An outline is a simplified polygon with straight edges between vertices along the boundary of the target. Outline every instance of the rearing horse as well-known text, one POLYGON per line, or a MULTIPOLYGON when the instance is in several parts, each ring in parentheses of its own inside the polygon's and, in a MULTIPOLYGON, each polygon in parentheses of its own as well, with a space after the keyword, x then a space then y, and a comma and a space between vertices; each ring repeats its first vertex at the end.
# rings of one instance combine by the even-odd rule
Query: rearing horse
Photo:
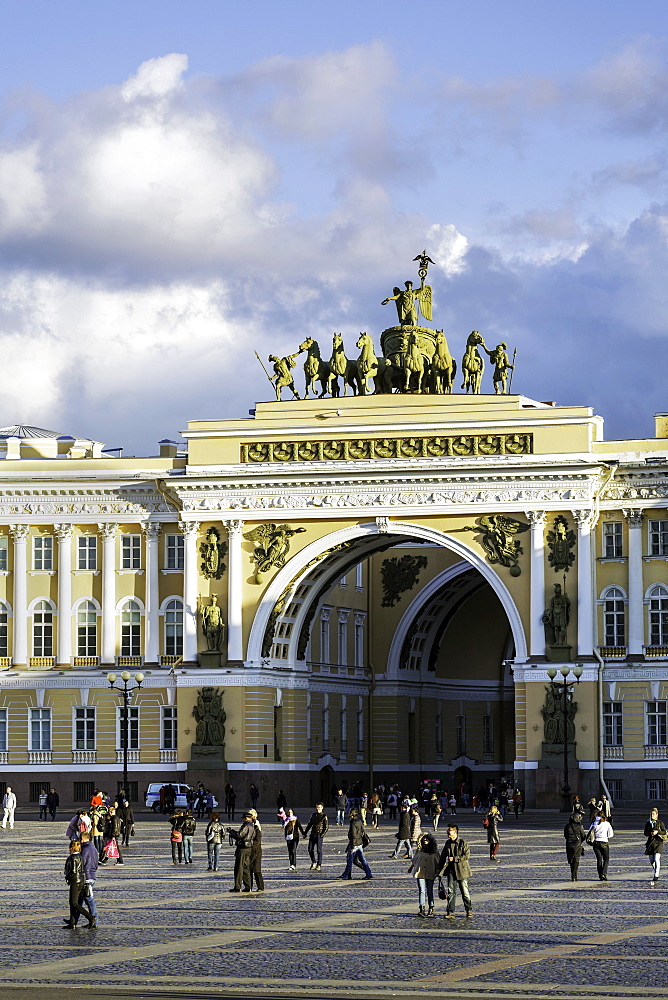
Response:
POLYGON ((333 397, 338 397, 340 393, 338 377, 342 376, 344 389, 343 395, 346 396, 349 385, 354 396, 360 391, 360 386, 357 363, 346 357, 341 334, 333 334, 333 341, 332 354, 329 364, 329 373, 326 387, 333 397))
POLYGON ((449 351, 446 339, 442 330, 438 330, 435 336, 435 351, 431 361, 431 391, 436 394, 451 393, 456 373, 456 364, 449 351))
POLYGON ((298 348, 307 352, 307 357, 304 363, 305 385, 304 399, 309 398, 309 389, 311 389, 313 396, 317 396, 315 382, 320 381, 322 388, 320 399, 324 396, 328 388, 329 366, 321 357, 318 343, 314 339, 309 337, 298 348))
POLYGON ((467 340, 466 349, 462 362, 462 368, 464 375, 464 381, 461 386, 468 392, 476 394, 480 392, 480 388, 484 367, 484 362, 478 350, 478 346, 482 346, 485 351, 487 350, 482 335, 477 331, 472 331, 467 340))
POLYGON ((360 333, 356 346, 362 351, 357 361, 357 366, 359 378, 359 390, 362 395, 369 393, 369 380, 375 378, 378 374, 378 360, 373 345, 372 339, 367 332, 360 333))

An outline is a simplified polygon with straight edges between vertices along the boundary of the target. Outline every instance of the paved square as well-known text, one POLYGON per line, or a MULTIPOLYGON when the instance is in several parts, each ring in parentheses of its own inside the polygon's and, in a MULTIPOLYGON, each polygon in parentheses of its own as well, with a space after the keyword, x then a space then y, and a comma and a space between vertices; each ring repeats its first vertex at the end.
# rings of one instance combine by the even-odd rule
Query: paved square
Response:
MULTIPOLYGON (((123 867, 100 869, 96 892, 101 926, 96 930, 63 931, 61 918, 67 914, 67 893, 62 871, 67 851, 65 814, 53 825, 22 816, 13 831, 0 831, 0 863, 4 874, 0 909, 3 927, 0 954, 5 985, 44 984, 89 988, 116 985, 129 996, 197 994, 291 998, 321 996, 395 997, 508 996, 602 997, 665 996, 668 992, 668 897, 663 886, 650 888, 650 866, 644 854, 643 816, 617 816, 611 849, 610 882, 598 882, 592 850, 586 852, 577 884, 571 883, 563 846, 563 817, 553 813, 525 814, 518 822, 510 815, 501 829, 501 864, 490 864, 481 818, 468 811, 457 817, 463 835, 472 845, 474 919, 467 922, 459 899, 455 921, 442 920, 446 905, 437 900, 435 919, 417 918, 417 884, 407 874, 407 861, 388 859, 394 844, 394 824, 384 820, 379 831, 370 830, 371 845, 367 853, 375 878, 365 882, 357 869, 352 882, 339 880, 344 864, 345 829, 333 827, 326 838, 323 872, 310 871, 306 843, 300 842, 298 871, 290 872, 282 832, 271 813, 263 817, 265 893, 230 895, 233 850, 224 846, 221 872, 207 872, 203 822, 198 824, 193 866, 172 866, 168 823, 160 817, 141 816, 123 867)), ((438 837, 440 847, 446 835, 443 822, 438 837)), ((304 822, 311 810, 300 810, 304 822)))

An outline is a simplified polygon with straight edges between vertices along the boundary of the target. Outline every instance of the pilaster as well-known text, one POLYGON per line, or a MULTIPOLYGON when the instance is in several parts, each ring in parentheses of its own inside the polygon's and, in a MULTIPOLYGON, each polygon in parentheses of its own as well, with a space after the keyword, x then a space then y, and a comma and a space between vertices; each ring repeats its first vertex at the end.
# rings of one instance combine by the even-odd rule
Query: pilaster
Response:
POLYGON ((243 575, 242 570, 242 531, 244 522, 240 520, 227 520, 223 522, 228 534, 228 623, 227 627, 228 643, 228 661, 243 661, 242 604, 243 575))
POLYGON ((590 510, 574 510, 572 512, 578 526, 577 575, 577 607, 578 615, 577 638, 578 658, 591 658, 596 640, 594 622, 593 567, 591 541, 591 531, 597 520, 597 512, 590 510))
POLYGON ((158 662, 159 656, 159 538, 162 527, 160 522, 147 522, 141 525, 146 539, 146 596, 145 639, 145 660, 147 664, 154 664, 158 662))
POLYGON ((635 660, 644 659, 644 623, 642 541, 642 530, 644 518, 644 512, 640 509, 624 509, 623 513, 628 525, 628 575, 627 656, 635 660))
POLYGON ((98 523, 98 530, 102 540, 102 626, 101 663, 108 666, 115 664, 116 645, 116 539, 118 532, 118 523, 98 523))
POLYGON ((546 518, 546 511, 527 511, 526 516, 531 525, 530 552, 530 621, 529 652, 531 659, 544 659, 546 654, 545 647, 545 633, 542 619, 545 609, 544 535, 544 529, 546 518))
POLYGON ((13 560, 13 665, 26 666, 28 661, 27 627, 27 540, 29 528, 26 524, 10 524, 9 528, 13 538, 14 553, 13 560))
POLYGON ((72 666, 72 623, 71 619, 72 607, 72 543, 74 528, 72 524, 54 524, 54 530, 58 540, 58 563, 57 567, 58 605, 57 658, 57 666, 72 666))
POLYGON ((196 663, 198 650, 197 621, 198 570, 197 563, 197 537, 201 523, 195 521, 179 522, 179 529, 184 536, 184 633, 183 658, 185 663, 196 663))

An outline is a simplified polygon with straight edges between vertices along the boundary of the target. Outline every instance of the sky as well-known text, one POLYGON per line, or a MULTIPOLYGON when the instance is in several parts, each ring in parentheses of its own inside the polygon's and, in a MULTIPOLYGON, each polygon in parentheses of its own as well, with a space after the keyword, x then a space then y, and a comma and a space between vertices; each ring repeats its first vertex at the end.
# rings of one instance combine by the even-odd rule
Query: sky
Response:
MULTIPOLYGON (((653 413, 667 411, 668 305, 668 5, 652 0, 507 0, 408 4, 403 0, 188 0, 57 0, 0 0, 0 425, 28 423, 125 447, 125 454, 155 454, 160 438, 178 440, 189 419, 244 418, 257 401, 274 397, 255 355, 292 353, 310 335, 329 358, 333 332, 341 332, 350 358, 360 331, 371 332, 380 354, 380 332, 397 321, 393 305, 380 305, 395 285, 416 277, 415 255, 425 248, 433 260, 434 329, 444 329, 452 354, 460 360, 471 329, 518 352, 512 390, 562 405, 589 405, 605 418, 608 439, 653 436, 653 413)), ((492 391, 489 367, 482 388, 492 391)))

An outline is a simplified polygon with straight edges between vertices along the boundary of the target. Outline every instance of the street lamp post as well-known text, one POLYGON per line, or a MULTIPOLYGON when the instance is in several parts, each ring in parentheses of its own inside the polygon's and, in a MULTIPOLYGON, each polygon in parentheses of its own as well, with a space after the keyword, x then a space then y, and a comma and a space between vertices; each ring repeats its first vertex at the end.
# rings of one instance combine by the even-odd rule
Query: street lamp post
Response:
POLYGON ((123 786, 125 794, 129 797, 128 776, 128 752, 129 718, 128 707, 134 691, 139 689, 144 679, 144 673, 138 672, 134 675, 135 685, 131 687, 128 686, 132 676, 128 671, 124 671, 119 675, 124 687, 116 687, 117 675, 114 673, 107 673, 107 679, 111 688, 123 697, 123 707, 121 721, 121 733, 123 756, 123 786))
MULTIPOLYGON (((568 753, 568 707, 569 697, 572 693, 574 682, 567 679, 571 671, 570 666, 564 665, 559 670, 564 680, 556 683, 557 670, 555 667, 550 667, 547 672, 551 685, 555 688, 560 688, 562 695, 563 719, 563 779, 561 812, 571 812, 571 792, 569 780, 568 753)), ((573 669, 575 680, 578 685, 584 669, 577 663, 573 669)))

